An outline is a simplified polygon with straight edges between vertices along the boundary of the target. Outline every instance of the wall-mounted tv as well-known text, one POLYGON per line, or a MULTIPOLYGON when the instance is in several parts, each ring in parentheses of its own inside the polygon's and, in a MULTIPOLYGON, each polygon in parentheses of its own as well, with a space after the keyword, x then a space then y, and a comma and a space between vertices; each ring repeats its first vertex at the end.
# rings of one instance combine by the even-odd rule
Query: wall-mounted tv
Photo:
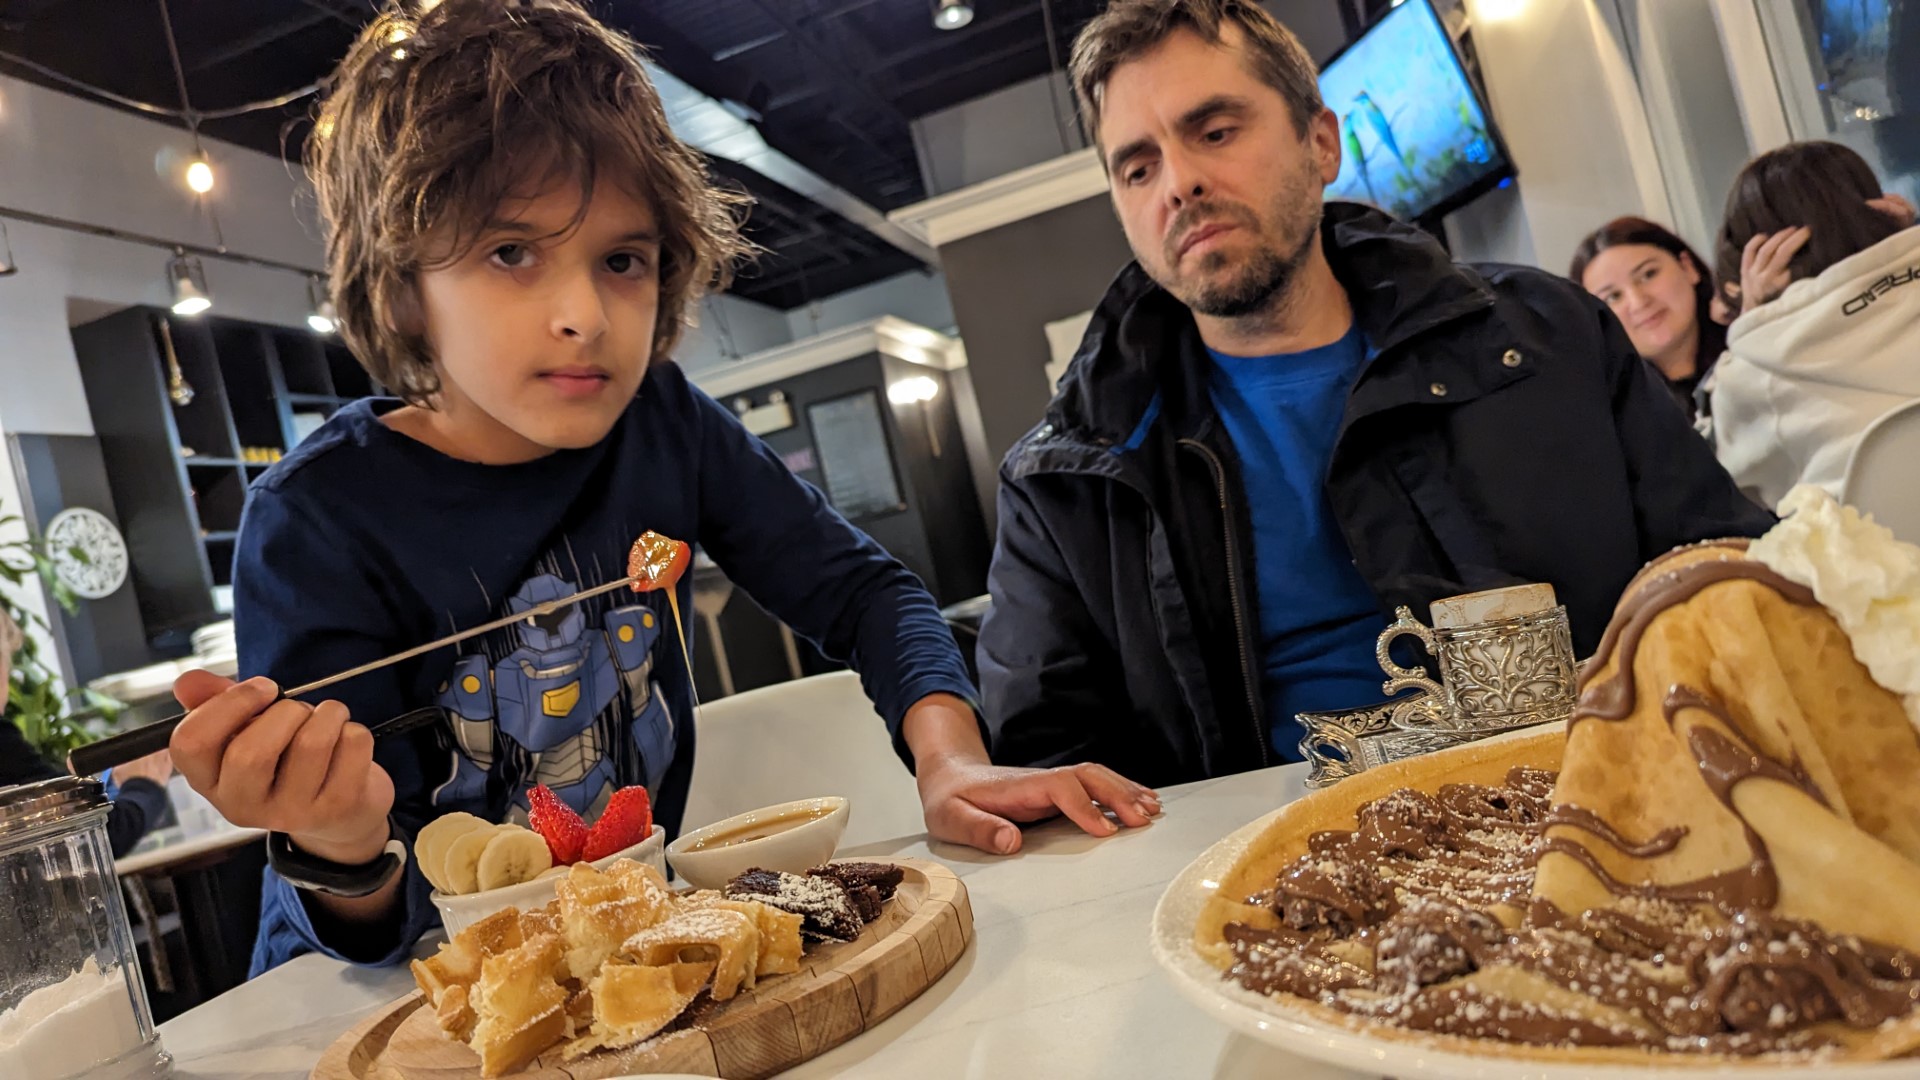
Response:
POLYGON ((1434 218, 1460 206, 1513 175, 1513 167, 1447 31, 1429 0, 1405 0, 1379 19, 1324 68, 1319 83, 1325 103, 1339 119, 1343 152, 1340 173, 1326 189, 1327 197, 1369 203, 1407 219, 1434 218))

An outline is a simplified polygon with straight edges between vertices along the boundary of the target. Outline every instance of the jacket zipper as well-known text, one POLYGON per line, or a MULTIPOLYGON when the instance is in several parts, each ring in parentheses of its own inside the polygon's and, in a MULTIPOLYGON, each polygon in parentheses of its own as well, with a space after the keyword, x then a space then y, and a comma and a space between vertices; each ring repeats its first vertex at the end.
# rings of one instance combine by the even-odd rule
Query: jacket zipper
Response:
POLYGON ((1226 564, 1229 577, 1229 594, 1241 667, 1255 739, 1262 767, 1272 765, 1270 741, 1261 729, 1262 712, 1252 673, 1248 645, 1249 635, 1246 624, 1231 513, 1224 466, 1213 451, 1197 440, 1182 437, 1177 444, 1193 449, 1204 457, 1213 473, 1222 518, 1226 564))

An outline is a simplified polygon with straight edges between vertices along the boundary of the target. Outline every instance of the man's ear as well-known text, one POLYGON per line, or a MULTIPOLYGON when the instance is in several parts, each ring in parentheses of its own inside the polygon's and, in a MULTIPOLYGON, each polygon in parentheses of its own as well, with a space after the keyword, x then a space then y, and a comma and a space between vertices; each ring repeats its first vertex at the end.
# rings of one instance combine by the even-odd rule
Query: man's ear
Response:
POLYGON ((1307 138, 1322 180, 1322 185, 1331 184, 1338 177, 1342 161, 1342 149, 1338 118, 1330 109, 1323 107, 1320 112, 1308 121, 1307 138))

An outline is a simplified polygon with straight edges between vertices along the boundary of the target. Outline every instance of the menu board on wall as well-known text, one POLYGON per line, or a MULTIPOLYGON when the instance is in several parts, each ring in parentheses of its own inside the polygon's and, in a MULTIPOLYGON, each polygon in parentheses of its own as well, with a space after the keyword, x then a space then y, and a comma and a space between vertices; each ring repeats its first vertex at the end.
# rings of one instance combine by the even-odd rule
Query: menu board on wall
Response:
POLYGON ((855 521, 905 509, 877 393, 870 389, 808 405, 807 416, 829 500, 845 517, 855 521))

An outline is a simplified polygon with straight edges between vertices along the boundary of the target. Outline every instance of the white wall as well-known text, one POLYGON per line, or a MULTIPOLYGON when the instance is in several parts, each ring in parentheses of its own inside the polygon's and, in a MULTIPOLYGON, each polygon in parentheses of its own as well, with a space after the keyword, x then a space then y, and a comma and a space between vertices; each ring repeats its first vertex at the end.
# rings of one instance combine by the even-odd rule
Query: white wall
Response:
POLYGON ((698 325, 688 330, 674 354, 682 369, 693 372, 727 364, 762 351, 888 315, 949 334, 955 322, 944 279, 938 272, 911 271, 783 312, 763 304, 731 296, 708 297, 701 305, 698 325))
POLYGON ((1076 118, 1072 94, 1064 74, 1034 78, 915 119, 912 131, 928 196, 945 193, 1068 153, 1085 145, 1076 118), (1048 90, 1050 78, 1058 101, 1059 122, 1048 90))
POLYGON ((772 307, 728 294, 704 298, 696 314, 696 323, 685 331, 673 356, 682 368, 690 372, 736 360, 743 356, 790 342, 792 338, 787 314, 772 307))
POLYGON ((1745 130, 1711 0, 1615 0, 1631 47, 1652 133, 1658 149, 1673 216, 1668 224, 1710 261, 1713 257, 1713 243, 1733 180, 1753 152, 1745 130))
POLYGON ((1504 18, 1485 18, 1481 9, 1497 5, 1468 0, 1474 37, 1493 112, 1518 169, 1517 198, 1475 208, 1477 219, 1461 234, 1454 254, 1465 259, 1512 259, 1522 222, 1500 222, 1501 215, 1520 214, 1538 266, 1563 273, 1579 241, 1602 223, 1622 214, 1640 214, 1663 222, 1672 218, 1651 132, 1618 27, 1605 18, 1591 0, 1504 0, 1496 7, 1513 13, 1504 18), (1493 250, 1476 250, 1473 243, 1491 243, 1493 250))
POLYGON ((944 277, 936 271, 910 271, 787 311, 791 340, 797 340, 882 316, 891 315, 943 333, 953 333, 955 321, 944 277))
MULTIPOLYGON (((928 197, 943 194, 1072 152, 1087 145, 1078 125, 1072 93, 1064 73, 1054 76, 1040 76, 915 119, 912 130, 928 197), (1054 99, 1048 94, 1049 78, 1056 90, 1060 120, 1056 120, 1054 99)), ((1339 0, 1264 0, 1263 6, 1293 31, 1316 61, 1323 62, 1345 44, 1345 28, 1339 13, 1339 0)), ((1067 62, 1064 47, 1060 62, 1067 62)))
MULTIPOLYGON (((192 149, 183 130, 0 76, 0 205, 189 243, 214 245, 215 231, 180 177, 180 166, 192 149)), ((0 280, 0 427, 16 432, 91 435, 91 424, 68 329, 67 302, 72 297, 112 306, 168 303, 167 252, 153 247, 8 220, 19 273, 0 280)), ((229 250, 317 268, 323 259, 306 186, 286 162, 249 150, 209 140, 206 150, 217 171, 218 185, 209 199, 216 208, 229 250)), ((217 314, 300 327, 306 315, 306 284, 302 275, 210 259, 204 260, 217 314)))

